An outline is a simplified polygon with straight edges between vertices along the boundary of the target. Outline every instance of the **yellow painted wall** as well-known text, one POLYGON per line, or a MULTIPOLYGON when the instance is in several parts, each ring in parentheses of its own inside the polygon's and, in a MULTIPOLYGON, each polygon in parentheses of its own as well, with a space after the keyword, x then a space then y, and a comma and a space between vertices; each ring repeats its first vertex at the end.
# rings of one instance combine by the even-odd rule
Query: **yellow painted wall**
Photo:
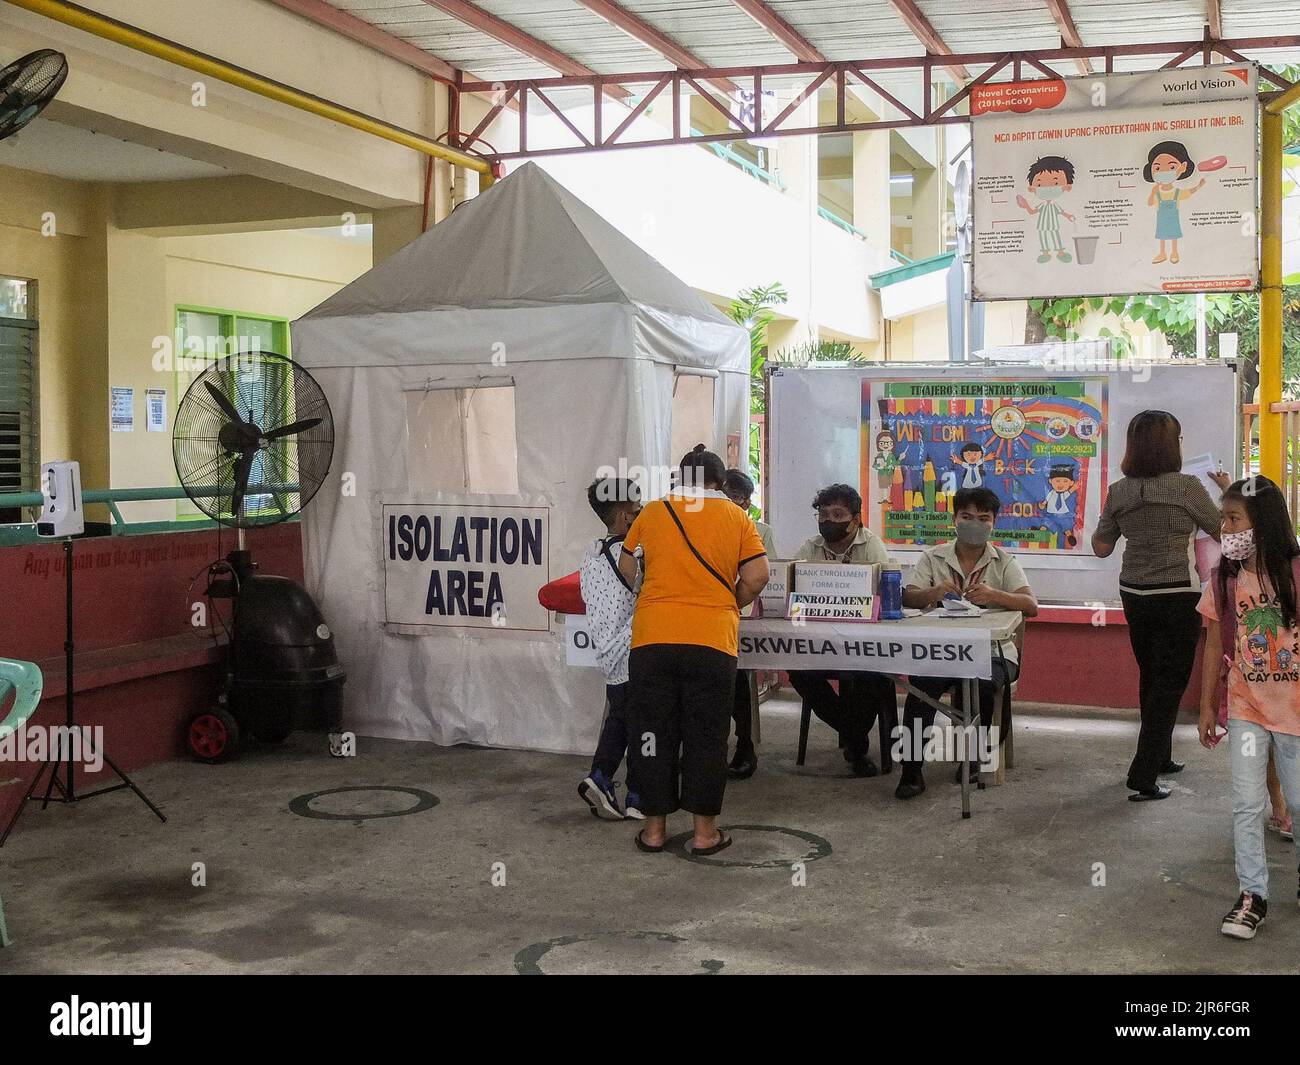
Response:
MULTIPOLYGON (((73 458, 81 462, 85 487, 137 487, 175 484, 170 433, 177 400, 174 367, 154 365, 158 338, 174 336, 176 305, 199 306, 288 319, 300 316, 372 266, 370 244, 293 231, 155 237, 112 226, 115 187, 65 181, 23 171, 0 169, 0 273, 37 280, 40 348, 41 459, 73 458), (128 433, 109 433, 109 387, 134 389, 135 429, 128 433), (167 390, 168 431, 149 434, 146 429, 146 391, 149 387, 167 390), (55 235, 41 236, 42 212, 53 211, 55 235)), ((124 504, 122 513, 128 521, 169 520, 176 515, 174 502, 124 504)))
POLYGON ((82 464, 83 483, 106 483, 108 475, 106 363, 106 314, 103 287, 103 230, 95 224, 100 215, 93 186, 0 167, 0 273, 36 280, 39 326, 41 458, 74 458, 82 464), (46 212, 54 231, 43 236, 46 212), (94 395, 103 396, 103 407, 91 403, 94 395))

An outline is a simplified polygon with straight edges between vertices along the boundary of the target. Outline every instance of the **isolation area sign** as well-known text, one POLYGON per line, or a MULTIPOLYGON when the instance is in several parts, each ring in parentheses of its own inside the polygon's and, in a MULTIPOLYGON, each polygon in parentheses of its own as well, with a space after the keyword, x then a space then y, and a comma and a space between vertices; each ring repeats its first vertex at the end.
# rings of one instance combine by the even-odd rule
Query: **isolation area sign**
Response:
POLYGON ((385 621, 394 626, 459 627, 548 631, 549 613, 538 601, 538 590, 549 581, 549 509, 542 507, 448 504, 383 504, 385 621))
POLYGON ((862 495, 867 504, 869 526, 889 545, 928 547, 954 539, 953 497, 960 488, 984 487, 993 491, 1001 503, 992 541, 1008 549, 1084 554, 1089 551, 1084 530, 1097 522, 1106 484, 1107 383, 1099 377, 1071 379, 943 379, 926 381, 864 380, 862 387, 862 495))

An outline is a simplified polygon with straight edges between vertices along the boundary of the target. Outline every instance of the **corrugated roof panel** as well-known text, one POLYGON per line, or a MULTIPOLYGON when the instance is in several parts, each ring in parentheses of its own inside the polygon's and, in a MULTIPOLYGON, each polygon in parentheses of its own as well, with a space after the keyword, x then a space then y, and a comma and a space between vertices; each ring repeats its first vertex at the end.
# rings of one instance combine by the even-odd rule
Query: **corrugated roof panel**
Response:
MULTIPOLYGON (((1138 43, 1190 41, 1202 38, 1206 15, 1205 0, 1070 0, 1070 10, 1085 46, 1138 43)), ((1231 7, 1232 0, 1224 0, 1224 9, 1231 7)), ((1280 5, 1291 0, 1278 0, 1280 5)))
POLYGON ((399 38, 405 40, 458 67, 486 79, 511 79, 555 76, 553 70, 419 0, 330 0, 334 5, 399 38))
POLYGON ((991 0, 987 2, 955 4, 941 0, 919 0, 918 5, 938 34, 953 51, 967 53, 1037 48, 1055 48, 1060 46, 1060 33, 1044 0, 991 0))
MULTIPOLYGON (((337 6, 480 77, 503 80, 554 76, 554 70, 419 0, 330 0, 337 6)), ((605 72, 660 70, 673 64, 574 0, 475 0, 481 8, 594 70, 605 72)), ((623 6, 711 66, 774 65, 793 61, 789 52, 730 0, 619 0, 623 6)), ((831 60, 921 56, 926 51, 888 0, 767 0, 767 4, 831 60)), ((1059 32, 1043 0, 918 0, 918 5, 945 42, 956 52, 985 52, 1011 48, 1051 48, 1059 45, 1059 32)), ((1069 0, 1071 12, 1085 46, 1199 40, 1205 17, 1205 0, 1069 0)), ((1300 0, 1223 0, 1225 37, 1300 33, 1300 0)), ((1159 64, 1151 57, 1117 59, 1116 70, 1147 69, 1159 64)), ((1300 49, 1257 54, 1276 63, 1300 59, 1300 49)))
POLYGON ((767 32, 729 0, 619 0, 622 6, 700 58, 706 65, 719 66, 773 64, 791 62, 790 54, 767 32))
POLYGON ((607 73, 664 69, 666 65, 662 57, 574 0, 474 0, 480 8, 543 41, 575 60, 598 72, 607 73))
POLYGON ((921 56, 926 51, 886 0, 866 0, 849 4, 841 0, 768 0, 770 6, 831 60, 843 60, 897 56, 921 56))

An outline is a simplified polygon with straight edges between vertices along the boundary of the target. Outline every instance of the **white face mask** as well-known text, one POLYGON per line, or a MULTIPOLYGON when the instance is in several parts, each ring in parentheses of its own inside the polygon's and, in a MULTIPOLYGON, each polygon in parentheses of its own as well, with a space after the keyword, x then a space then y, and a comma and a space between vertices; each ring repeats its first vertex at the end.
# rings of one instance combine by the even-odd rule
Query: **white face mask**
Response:
POLYGON ((1224 557, 1234 561, 1241 562, 1248 560, 1255 552, 1255 545, 1253 537, 1253 528, 1241 532, 1223 533, 1221 540, 1221 551, 1224 557))

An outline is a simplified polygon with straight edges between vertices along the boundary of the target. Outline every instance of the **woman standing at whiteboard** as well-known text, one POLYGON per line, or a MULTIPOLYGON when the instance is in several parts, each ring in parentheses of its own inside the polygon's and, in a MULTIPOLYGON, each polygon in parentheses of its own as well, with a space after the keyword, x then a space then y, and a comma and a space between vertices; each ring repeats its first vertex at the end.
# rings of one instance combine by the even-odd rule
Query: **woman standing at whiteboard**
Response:
MULTIPOLYGON (((1171 740, 1180 702, 1190 677, 1201 624, 1196 608, 1200 597, 1200 581, 1196 570, 1194 543, 1198 529, 1219 540, 1221 516, 1204 485, 1195 477, 1181 473, 1181 425, 1175 416, 1165 411, 1147 409, 1129 422, 1121 479, 1109 486, 1105 507, 1091 542, 1096 557, 1109 557, 1121 536, 1126 539, 1120 574, 1120 592, 1131 644, 1139 669, 1140 731, 1136 753, 1126 776, 1132 802, 1166 799, 1171 791, 1158 783, 1158 776, 1179 772, 1185 767, 1172 759, 1171 740)), ((1209 474, 1222 490, 1230 481, 1226 473, 1209 474)))

